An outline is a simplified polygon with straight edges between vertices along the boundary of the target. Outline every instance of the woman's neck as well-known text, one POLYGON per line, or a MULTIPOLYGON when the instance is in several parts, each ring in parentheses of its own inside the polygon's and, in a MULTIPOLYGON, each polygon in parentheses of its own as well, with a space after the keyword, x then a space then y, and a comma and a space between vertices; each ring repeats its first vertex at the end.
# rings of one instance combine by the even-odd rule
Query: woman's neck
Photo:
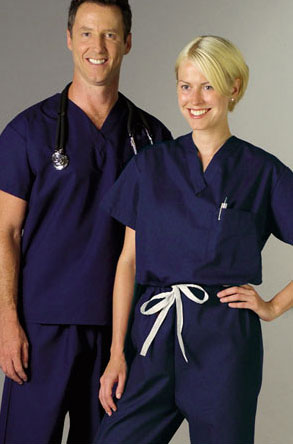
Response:
POLYGON ((201 161, 203 166, 203 170, 205 171, 208 165, 216 153, 223 145, 230 136, 231 138, 231 133, 229 127, 227 126, 217 131, 209 131, 197 130, 193 131, 192 137, 195 144, 198 149, 198 155, 201 161))

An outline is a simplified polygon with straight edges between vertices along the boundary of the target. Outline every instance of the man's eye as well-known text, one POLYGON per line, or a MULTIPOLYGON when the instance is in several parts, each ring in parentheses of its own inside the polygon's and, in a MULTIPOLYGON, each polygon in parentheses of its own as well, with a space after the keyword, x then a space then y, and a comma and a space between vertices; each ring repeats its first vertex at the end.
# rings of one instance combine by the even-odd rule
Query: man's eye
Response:
POLYGON ((82 35, 84 37, 89 37, 90 36, 90 32, 83 32, 82 35))
POLYGON ((106 38, 111 39, 115 39, 116 35, 113 33, 109 32, 105 34, 106 38))

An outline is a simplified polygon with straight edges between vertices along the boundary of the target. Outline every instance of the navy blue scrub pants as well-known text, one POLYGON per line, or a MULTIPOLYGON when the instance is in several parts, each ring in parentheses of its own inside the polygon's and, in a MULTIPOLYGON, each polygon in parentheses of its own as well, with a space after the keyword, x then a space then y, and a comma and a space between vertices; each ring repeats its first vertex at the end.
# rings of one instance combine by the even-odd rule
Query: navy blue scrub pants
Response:
MULTIPOLYGON (((125 391, 118 403, 118 410, 111 417, 105 416, 94 444, 164 444, 169 442, 185 417, 189 423, 190 439, 192 444, 252 444, 254 440, 254 428, 258 394, 261 386, 263 353, 261 327, 258 316, 252 311, 244 309, 233 309, 220 302, 216 295, 223 287, 205 287, 210 299, 202 305, 193 302, 182 294, 184 324, 182 334, 186 355, 189 362, 185 361, 178 343, 176 327, 176 306, 172 306, 167 315, 145 357, 138 354, 158 314, 147 316, 140 313, 140 306, 154 295, 167 290, 163 288, 148 287, 136 306, 131 336, 137 353, 130 367, 125 391)), ((201 291, 193 290, 199 299, 203 296, 201 291)))
POLYGON ((110 338, 110 327, 75 325, 55 325, 29 324, 25 327, 30 345, 29 381, 21 386, 7 378, 5 381, 0 420, 0 444, 57 444, 61 442, 65 415, 69 411, 70 419, 70 429, 67 443, 84 444, 91 444, 97 431, 102 415, 102 409, 98 401, 99 379, 109 358, 110 338))

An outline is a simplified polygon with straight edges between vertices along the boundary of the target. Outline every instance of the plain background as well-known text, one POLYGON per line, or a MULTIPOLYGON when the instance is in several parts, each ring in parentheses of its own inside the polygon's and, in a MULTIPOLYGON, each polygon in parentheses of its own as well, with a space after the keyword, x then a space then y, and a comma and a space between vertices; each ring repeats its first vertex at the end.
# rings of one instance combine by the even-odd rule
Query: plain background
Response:
MULTIPOLYGON (((133 50, 124 60, 120 90, 139 105, 160 118, 172 131, 174 136, 189 132, 188 127, 177 109, 174 70, 173 66, 178 53, 185 44, 198 35, 205 34, 221 35, 233 41, 242 51, 250 68, 250 83, 244 99, 236 108, 230 119, 232 133, 273 153, 292 168, 293 158, 292 106, 293 102, 293 62, 292 55, 293 29, 292 25, 293 9, 293 0, 212 0, 130 0, 134 15, 133 38, 133 50)), ((63 89, 64 85, 71 80, 72 68, 71 56, 66 47, 65 35, 67 10, 70 0, 1 0, 0 13, 0 91, 1 95, 0 120, 0 130, 19 112, 30 105, 63 89)), ((260 397, 256 428, 256 444, 293 444, 292 412, 293 408, 293 386, 292 382, 293 360, 293 315, 292 310, 272 323, 262 323, 264 336, 265 354, 263 386, 260 397)), ((261 295, 267 300, 287 284, 292 276, 293 255, 290 246, 271 238, 265 248, 263 255, 264 283, 258 288, 261 295)), ((182 425, 171 444, 189 443, 187 424, 182 425)))

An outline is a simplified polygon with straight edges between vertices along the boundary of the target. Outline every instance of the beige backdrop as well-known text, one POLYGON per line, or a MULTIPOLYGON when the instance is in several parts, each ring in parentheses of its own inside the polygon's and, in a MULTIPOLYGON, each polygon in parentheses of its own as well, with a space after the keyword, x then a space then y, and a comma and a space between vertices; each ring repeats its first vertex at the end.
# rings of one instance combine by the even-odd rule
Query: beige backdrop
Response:
MULTIPOLYGON (((177 109, 173 68, 178 51, 189 41, 199 34, 217 34, 228 38, 238 45, 244 54, 251 71, 250 84, 246 95, 231 117, 231 127, 234 134, 264 148, 273 153, 292 168, 293 160, 292 106, 293 102, 293 60, 292 56, 293 30, 292 24, 293 10, 293 0, 209 0, 131 0, 134 17, 133 39, 134 45, 132 52, 125 59, 121 81, 121 90, 138 104, 163 120, 176 136, 189 130, 177 109)), ((1 99, 0 116, 0 130, 18 111, 60 90, 72 77, 71 57, 66 48, 65 39, 66 13, 70 0, 5 0, 1 0, 0 13, 0 94, 1 99)), ((292 382, 293 360, 293 310, 271 324, 262 323, 265 348, 264 379, 259 404, 256 429, 256 444, 293 444, 292 412, 293 408, 293 386, 292 382)), ((292 278, 293 249, 275 239, 270 239, 263 253, 264 283, 258 289, 265 299, 269 299, 292 278)), ((172 444, 184 444, 189 442, 187 425, 183 424, 173 439, 172 444)))

